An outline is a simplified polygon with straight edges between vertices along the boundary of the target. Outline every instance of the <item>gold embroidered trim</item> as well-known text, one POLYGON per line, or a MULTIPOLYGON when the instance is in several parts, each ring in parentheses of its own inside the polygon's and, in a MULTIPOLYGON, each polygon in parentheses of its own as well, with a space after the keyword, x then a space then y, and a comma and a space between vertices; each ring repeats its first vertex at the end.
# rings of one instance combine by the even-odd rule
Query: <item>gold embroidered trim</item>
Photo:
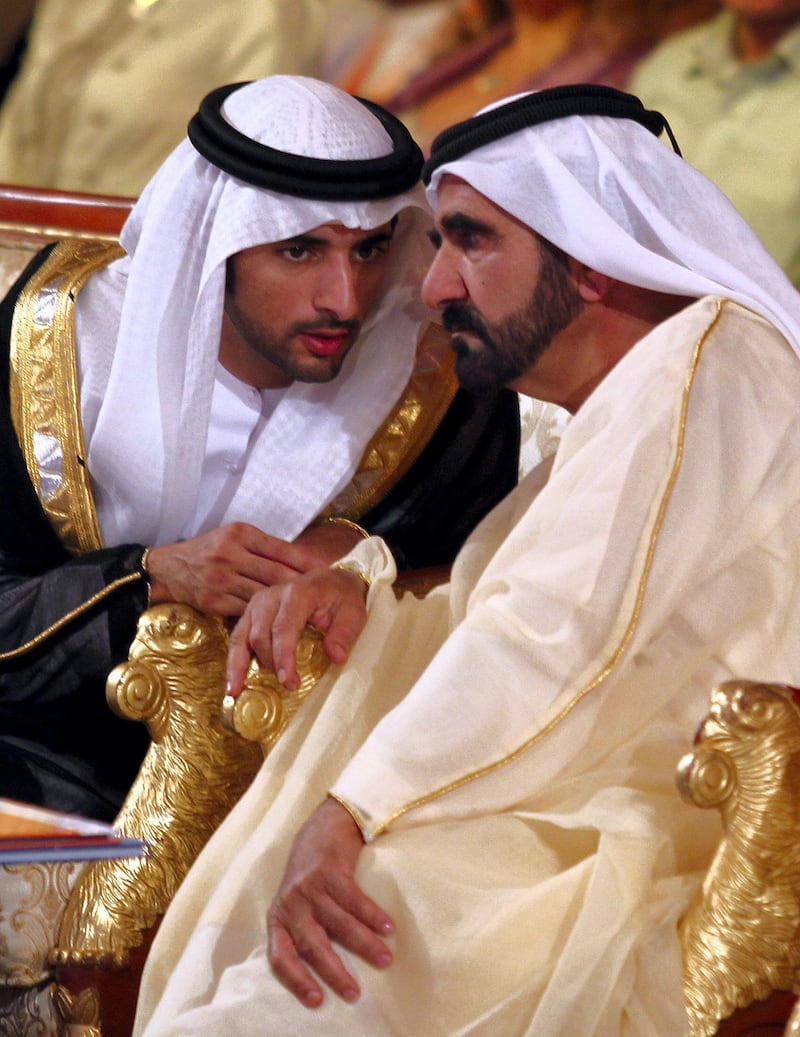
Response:
POLYGON ((374 836, 381 834, 395 821, 405 814, 490 773, 514 761, 548 734, 570 714, 577 704, 606 678, 622 656, 637 626, 651 569, 658 536, 683 457, 686 420, 690 395, 703 346, 719 320, 724 300, 717 300, 716 312, 695 345, 683 392, 678 429, 678 439, 673 464, 654 524, 635 598, 631 617, 618 645, 609 659, 592 680, 576 694, 570 702, 538 732, 503 759, 487 765, 430 793, 420 797, 401 808, 375 828, 374 836))
POLYGON ((414 369, 402 396, 367 446, 353 479, 325 510, 324 515, 344 516, 355 521, 386 495, 408 470, 427 444, 450 406, 458 386, 454 370, 454 358, 449 345, 450 337, 439 325, 431 324, 421 337, 414 369))
POLYGON ((0 653, 0 663, 15 659, 35 649, 73 620, 84 614, 95 605, 109 596, 113 592, 122 587, 145 578, 141 572, 129 574, 114 581, 93 595, 79 606, 60 618, 55 622, 26 643, 14 649, 0 653))
POLYGON ((124 253, 118 245, 105 242, 70 240, 60 243, 24 288, 17 303, 12 324, 10 358, 10 382, 11 416, 32 482, 43 508, 60 539, 70 553, 77 554, 100 548, 102 543, 87 469, 77 381, 74 326, 74 304, 78 293, 91 274, 124 253), (47 449, 61 457, 61 479, 45 490, 36 450, 37 444, 40 451, 47 449), (52 321, 43 323, 35 318, 41 290, 49 287, 56 291, 52 321))

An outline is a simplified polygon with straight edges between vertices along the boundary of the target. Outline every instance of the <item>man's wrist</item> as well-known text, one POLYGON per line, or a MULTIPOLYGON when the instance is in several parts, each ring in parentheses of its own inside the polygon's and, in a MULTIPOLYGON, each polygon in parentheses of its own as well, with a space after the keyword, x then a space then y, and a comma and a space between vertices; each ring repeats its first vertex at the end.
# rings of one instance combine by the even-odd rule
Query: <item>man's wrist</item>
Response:
POLYGON ((379 537, 371 535, 368 539, 359 541, 349 552, 335 560, 332 564, 351 571, 361 579, 364 584, 371 587, 371 593, 376 592, 379 584, 391 585, 396 577, 396 568, 393 557, 385 542, 379 537))
POLYGON ((150 574, 148 568, 148 563, 151 547, 145 547, 142 552, 139 563, 139 569, 145 582, 147 589, 147 602, 146 607, 149 608, 152 603, 152 588, 150 574))
POLYGON ((372 582, 368 574, 359 564, 356 560, 350 560, 346 562, 336 562, 329 568, 350 573, 359 579, 363 584, 366 589, 366 594, 371 589, 372 582))
POLYGON ((163 571, 165 549, 164 545, 147 547, 143 552, 141 563, 142 569, 148 584, 148 605, 152 605, 175 600, 170 589, 163 581, 160 575, 163 571))

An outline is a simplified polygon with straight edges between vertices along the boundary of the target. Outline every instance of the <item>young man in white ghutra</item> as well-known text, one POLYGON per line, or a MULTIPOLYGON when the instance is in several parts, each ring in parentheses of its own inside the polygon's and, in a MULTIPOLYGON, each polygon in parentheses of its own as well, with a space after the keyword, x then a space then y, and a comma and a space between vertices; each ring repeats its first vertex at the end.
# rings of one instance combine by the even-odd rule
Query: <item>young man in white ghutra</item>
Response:
POLYGON ((421 601, 393 601, 391 559, 378 538, 363 542, 342 563, 355 571, 318 572, 253 597, 235 633, 229 668, 235 689, 251 649, 294 684, 293 640, 313 610, 330 610, 326 644, 337 661, 304 706, 298 721, 191 871, 158 934, 145 974, 136 1034, 155 1037, 211 1033, 516 1037, 675 1037, 686 1032, 677 924, 720 835, 709 816, 682 803, 674 787, 675 770, 718 681, 733 676, 796 683, 800 680, 800 519, 797 402, 800 385, 800 298, 741 218, 715 187, 657 140, 665 121, 629 96, 602 88, 568 87, 515 98, 440 135, 426 167, 439 247, 423 289, 453 334, 459 376, 469 385, 494 379, 569 407, 573 415, 554 458, 535 470, 478 527, 457 557, 450 582, 421 601))
POLYGON ((121 232, 121 247, 90 241, 64 241, 39 253, 0 308, 0 340, 9 351, 0 416, 0 478, 15 502, 0 515, 0 794, 112 820, 147 748, 145 729, 115 717, 105 704, 105 679, 125 655, 147 602, 184 602, 214 616, 237 617, 255 589, 340 557, 362 536, 352 522, 387 534, 402 568, 448 563, 475 522, 515 483, 519 421, 515 397, 479 400, 457 390, 443 335, 437 349, 422 333, 433 315, 418 299, 431 219, 418 178, 423 156, 401 123, 383 110, 310 78, 281 76, 216 90, 203 101, 184 141, 149 184, 121 232), (351 522, 318 523, 328 512, 351 522), (491 476, 504 472, 499 490, 491 476))

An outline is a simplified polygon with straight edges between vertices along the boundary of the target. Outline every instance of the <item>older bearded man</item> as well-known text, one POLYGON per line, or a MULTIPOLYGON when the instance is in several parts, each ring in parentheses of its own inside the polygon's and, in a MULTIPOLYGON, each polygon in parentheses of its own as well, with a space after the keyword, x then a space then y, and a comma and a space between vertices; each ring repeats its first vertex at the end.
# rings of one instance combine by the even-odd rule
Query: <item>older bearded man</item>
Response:
POLYGON ((514 98, 440 135, 427 165, 438 250, 423 290, 453 331, 459 376, 472 385, 499 381, 561 404, 574 412, 554 459, 529 475, 481 524, 458 555, 450 585, 419 601, 393 601, 391 559, 379 539, 365 541, 335 567, 253 596, 234 634, 229 665, 235 692, 252 651, 295 685, 294 645, 308 618, 324 629, 334 668, 190 874, 159 932, 145 976, 137 1034, 166 1037, 206 1032, 374 1035, 675 1035, 687 1032, 676 925, 719 836, 707 818, 688 814, 674 790, 675 766, 717 681, 737 673, 767 680, 800 680, 800 588, 791 575, 800 564, 796 402, 800 388, 800 299, 743 220, 713 185, 657 140, 665 121, 631 95, 577 86, 514 98))

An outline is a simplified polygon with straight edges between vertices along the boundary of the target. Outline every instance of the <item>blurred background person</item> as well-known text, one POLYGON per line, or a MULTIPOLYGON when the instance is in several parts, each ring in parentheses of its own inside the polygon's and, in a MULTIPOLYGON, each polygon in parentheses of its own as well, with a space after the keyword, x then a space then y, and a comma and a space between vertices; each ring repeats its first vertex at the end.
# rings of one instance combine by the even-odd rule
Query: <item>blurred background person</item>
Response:
POLYGON ((800 126, 797 113, 800 106, 800 0, 725 0, 719 16, 663 42, 635 71, 629 88, 668 117, 685 158, 717 183, 733 201, 796 286, 800 287, 800 126))
POLYGON ((718 0, 503 0, 504 15, 494 2, 483 32, 437 60, 392 97, 384 99, 389 107, 403 118, 424 150, 428 150, 435 135, 447 126, 468 117, 485 104, 517 92, 577 82, 588 82, 624 88, 634 67, 657 42, 676 30, 706 18, 718 8, 718 0))
MULTIPOLYGON (((23 58, 0 111, 0 182, 135 197, 167 154, 182 139, 199 97, 222 83, 259 78, 275 72, 306 74, 336 81, 356 47, 381 17, 383 6, 375 0, 205 0, 173 3, 163 0, 94 0, 86 4, 70 0, 37 0, 23 58)), ((12 0, 3 0, 3 20, 11 24, 12 0)), ((24 6, 33 7, 33 0, 18 0, 24 6)))
POLYGON ((384 11, 375 26, 358 49, 350 66, 340 80, 339 85, 350 92, 362 95, 383 104, 398 96, 415 77, 437 67, 443 61, 475 46, 491 51, 494 47, 507 40, 511 32, 510 13, 507 0, 385 0, 384 11))

